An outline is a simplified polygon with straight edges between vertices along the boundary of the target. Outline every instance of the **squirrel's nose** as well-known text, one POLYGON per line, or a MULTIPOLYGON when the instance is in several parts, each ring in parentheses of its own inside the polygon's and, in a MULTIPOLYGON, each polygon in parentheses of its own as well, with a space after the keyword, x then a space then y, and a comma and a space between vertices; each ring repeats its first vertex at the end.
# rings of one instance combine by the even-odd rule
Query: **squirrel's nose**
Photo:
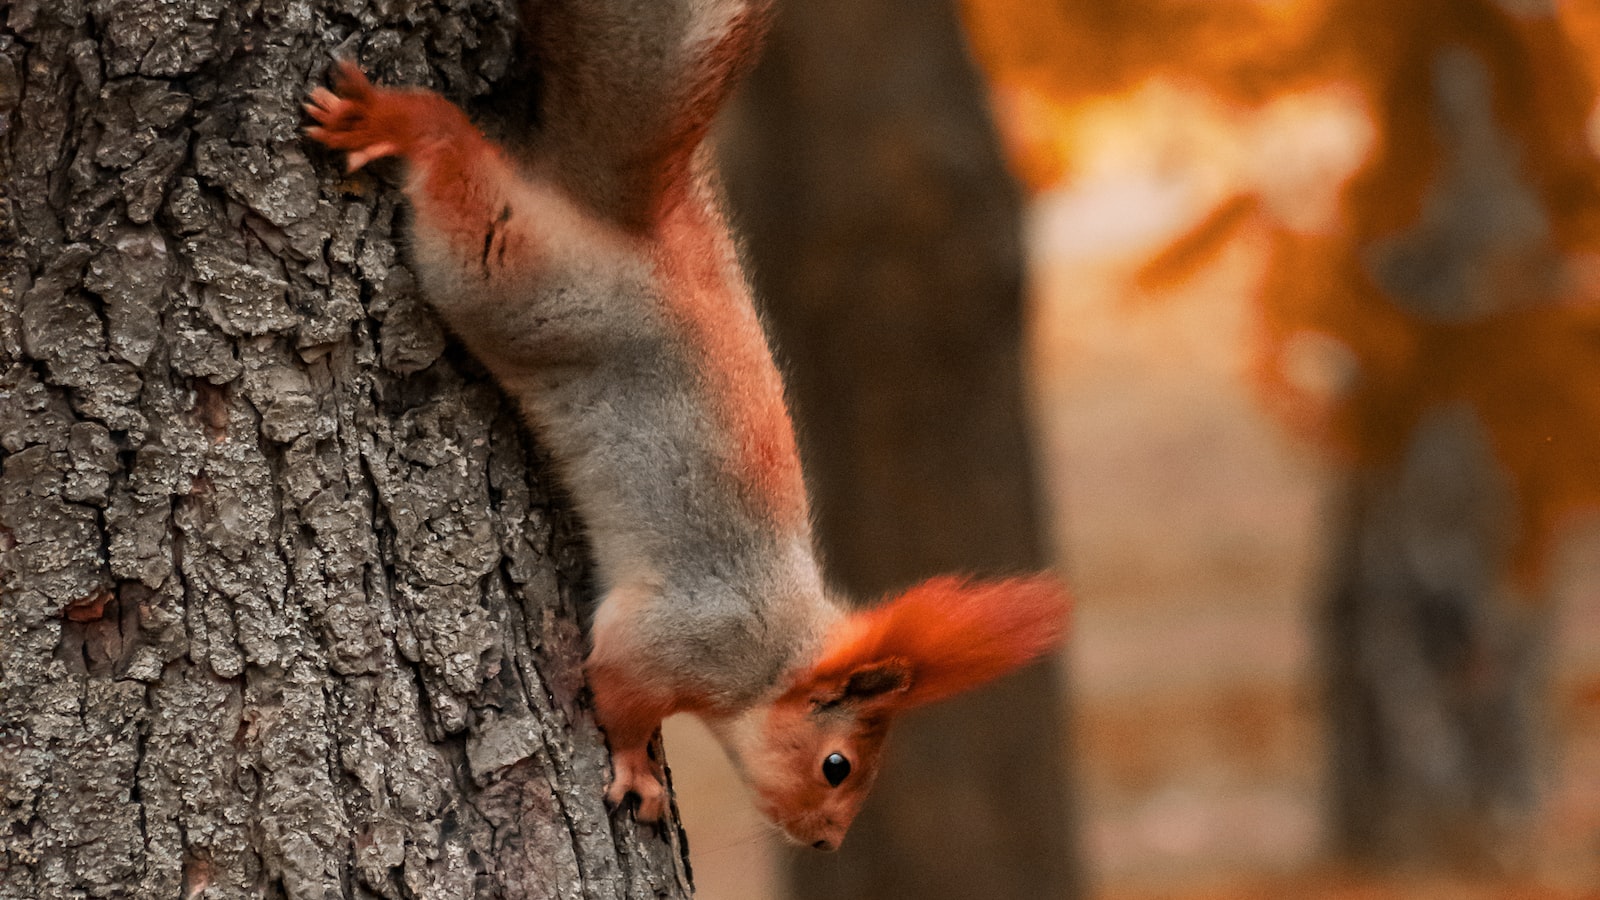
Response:
POLYGON ((813 842, 811 846, 815 849, 826 851, 833 851, 837 849, 837 845, 829 840, 824 839, 813 842))

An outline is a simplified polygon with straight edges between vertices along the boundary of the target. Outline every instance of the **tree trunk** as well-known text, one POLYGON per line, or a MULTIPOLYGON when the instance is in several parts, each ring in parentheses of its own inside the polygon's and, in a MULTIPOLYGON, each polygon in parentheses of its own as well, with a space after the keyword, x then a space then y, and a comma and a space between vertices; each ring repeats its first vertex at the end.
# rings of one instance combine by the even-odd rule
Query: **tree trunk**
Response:
POLYGON ((1504 579, 1511 548, 1509 483, 1491 455, 1482 425, 1466 406, 1439 409, 1418 425, 1399 464, 1356 474, 1323 630, 1329 695, 1334 837, 1343 853, 1372 862, 1437 861, 1488 870, 1514 868, 1527 847, 1524 837, 1536 800, 1536 707, 1543 688, 1544 615, 1510 594, 1504 579))
MULTIPOLYGON (((745 229, 759 292, 787 368, 829 573, 863 600, 939 571, 1012 572, 1048 566, 1025 419, 1022 366, 1020 199, 1002 164, 983 95, 949 4, 906 0, 814 0, 786 4, 762 63, 747 88, 724 146, 735 218, 745 229)), ((797 857, 791 873, 796 897, 1059 898, 1076 893, 1063 762, 1065 758, 1059 666, 1048 663, 971 697, 914 717, 897 731, 878 786, 837 858, 797 857)))
MULTIPOLYGON (((1394 415, 1420 398, 1451 394, 1462 366, 1420 339, 1421 383, 1372 384, 1360 426, 1366 439, 1399 448, 1392 459, 1365 463, 1352 476, 1322 627, 1329 715, 1333 836, 1339 851, 1367 862, 1429 862, 1501 871, 1524 863, 1537 795, 1538 698, 1543 694, 1548 607, 1535 602, 1536 579, 1518 577, 1516 553, 1530 541, 1524 509, 1537 485, 1514 483, 1503 450, 1519 441, 1592 440, 1591 435, 1515 435, 1521 421, 1486 422, 1482 407, 1517 395, 1505 371, 1499 397, 1431 404, 1414 418, 1394 415)), ((1389 143, 1356 190, 1365 192, 1353 223, 1364 273, 1383 298, 1432 335, 1490 326, 1557 300, 1562 249, 1553 238, 1557 205, 1581 210, 1582 199, 1541 164, 1582 147, 1582 138, 1515 131, 1506 122, 1505 109, 1538 110, 1560 126, 1568 97, 1550 95, 1585 83, 1574 63, 1561 79, 1551 79, 1562 45, 1524 46, 1526 35, 1555 36, 1554 25, 1510 29, 1515 17, 1488 2, 1431 13, 1466 34, 1430 53, 1404 56, 1386 97, 1389 143), (1404 171, 1430 172, 1413 223, 1399 230, 1384 230, 1405 207, 1391 186, 1404 171), (1414 118, 1431 134, 1401 130, 1414 118), (1438 165, 1416 168, 1435 153, 1438 165)), ((1440 23, 1415 15, 1405 20, 1430 40, 1441 32, 1440 23)), ((1559 398, 1527 396, 1526 404, 1556 404, 1559 398)), ((1396 40, 1422 43, 1414 33, 1396 40)))
POLYGON ((335 52, 362 57, 384 81, 438 85, 455 100, 482 99, 509 68, 515 30, 510 2, 351 5, 203 0, 15 0, 0 11, 0 162, 5 193, 0 311, 0 897, 385 897, 646 898, 688 896, 688 870, 675 823, 661 837, 603 806, 608 755, 586 708, 578 607, 584 595, 584 549, 514 415, 475 364, 449 349, 404 266, 398 192, 366 177, 341 179, 336 160, 302 140, 300 104, 335 52))

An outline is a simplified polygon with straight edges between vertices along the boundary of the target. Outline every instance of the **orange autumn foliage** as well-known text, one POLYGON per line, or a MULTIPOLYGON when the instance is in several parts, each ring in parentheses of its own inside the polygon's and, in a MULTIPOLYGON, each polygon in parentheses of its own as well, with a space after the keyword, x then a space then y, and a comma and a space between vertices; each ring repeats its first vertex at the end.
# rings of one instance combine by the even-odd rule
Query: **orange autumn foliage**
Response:
POLYGON ((1219 0, 1056 0, 1047 4, 1025 0, 965 0, 965 20, 971 49, 997 91, 1000 115, 1014 163, 1028 186, 1040 190, 1072 174, 1072 159, 1062 149, 1058 127, 1070 128, 1073 109, 1086 101, 1126 93, 1155 77, 1202 85, 1230 100, 1258 105, 1283 92, 1324 81, 1336 54, 1330 35, 1338 29, 1326 19, 1329 0, 1277 3, 1219 0))
POLYGON ((965 11, 973 52, 994 83, 1001 123, 1020 177, 1036 191, 1073 178, 1075 161, 1072 131, 1090 105, 1133 93, 1152 81, 1175 84, 1238 107, 1259 108, 1284 95, 1334 85, 1359 93, 1374 134, 1367 157, 1342 189, 1332 227, 1309 230, 1288 227, 1249 191, 1224 198, 1199 222, 1149 259, 1139 275, 1142 287, 1175 283, 1213 260, 1246 229, 1270 236, 1274 256, 1259 292, 1255 372, 1264 397, 1281 418, 1361 466, 1393 461, 1426 410, 1464 402, 1476 412, 1517 492, 1520 522, 1516 569, 1526 579, 1538 578, 1558 527, 1577 511, 1600 507, 1600 195, 1600 170, 1589 134, 1600 64, 1600 3, 1557 3, 1554 15, 1538 13, 1539 5, 1481 0, 1069 0, 966 0, 965 11), (1307 333, 1333 339, 1349 354, 1351 377, 1333 397, 1310 395, 1293 376, 1292 356, 1307 333), (1502 155, 1514 184, 1485 187, 1467 182, 1482 146, 1502 155), (1477 129, 1458 85, 1486 84, 1489 126, 1477 129))

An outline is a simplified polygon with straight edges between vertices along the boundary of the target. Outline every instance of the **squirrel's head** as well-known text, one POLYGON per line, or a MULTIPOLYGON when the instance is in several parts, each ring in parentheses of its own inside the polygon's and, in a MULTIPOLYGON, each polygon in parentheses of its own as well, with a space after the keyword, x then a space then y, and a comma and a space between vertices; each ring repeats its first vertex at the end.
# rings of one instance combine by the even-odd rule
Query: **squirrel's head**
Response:
POLYGON ((881 605, 846 615, 826 636, 819 655, 810 666, 793 674, 772 702, 756 706, 719 729, 744 776, 756 792, 760 809, 796 842, 824 850, 837 850, 875 779, 888 727, 898 713, 960 692, 992 680, 1055 648, 1064 636, 1068 601, 1059 584, 1047 576, 977 583, 942 576, 926 582, 881 605))

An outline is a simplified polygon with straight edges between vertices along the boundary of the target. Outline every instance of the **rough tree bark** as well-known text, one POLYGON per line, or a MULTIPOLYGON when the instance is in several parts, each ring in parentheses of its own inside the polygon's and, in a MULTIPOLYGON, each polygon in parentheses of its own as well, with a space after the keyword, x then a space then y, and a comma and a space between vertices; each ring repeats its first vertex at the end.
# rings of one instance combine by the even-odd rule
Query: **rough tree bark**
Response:
POLYGON ((0 7, 0 171, 4 281, 0 283, 0 897, 394 897, 634 898, 687 896, 688 872, 676 825, 661 837, 603 806, 608 759, 581 692, 583 548, 513 414, 474 364, 453 351, 418 298, 404 263, 397 191, 366 176, 342 180, 335 161, 302 140, 300 103, 336 51, 359 55, 383 80, 432 85, 464 103, 489 96, 511 66, 514 29, 510 0, 393 4, 346 0, 15 0, 0 7))
MULTIPOLYGON (((858 597, 869 598, 939 571, 1011 572, 1049 565, 1030 457, 1021 368, 1022 268, 1019 195, 1003 167, 984 98, 950 5, 919 0, 809 0, 786 4, 727 135, 725 161, 735 216, 747 237, 759 293, 787 368, 829 573, 858 597)), ((875 793, 837 858, 796 858, 790 874, 796 897, 1061 898, 1079 890, 1071 852, 1059 668, 1038 666, 989 691, 914 717, 897 731, 875 793)))

